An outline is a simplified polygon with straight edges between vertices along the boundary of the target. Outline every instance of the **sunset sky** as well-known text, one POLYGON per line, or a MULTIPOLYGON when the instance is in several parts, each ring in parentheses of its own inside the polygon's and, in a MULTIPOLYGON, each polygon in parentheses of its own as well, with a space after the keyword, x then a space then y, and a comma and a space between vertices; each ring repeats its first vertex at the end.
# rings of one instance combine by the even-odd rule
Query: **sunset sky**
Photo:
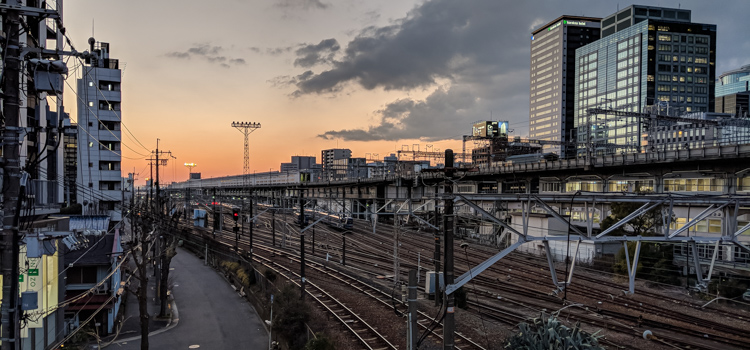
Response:
MULTIPOLYGON (((291 155, 320 156, 321 148, 349 148, 357 158, 376 153, 381 158, 407 145, 461 151, 461 135, 471 133, 471 123, 481 120, 509 120, 513 135, 528 135, 530 31, 564 14, 604 17, 632 3, 619 1, 587 0, 550 1, 460 0, 411 1, 407 0, 203 0, 68 0, 64 2, 64 23, 77 50, 84 51, 89 36, 111 44, 111 57, 119 59, 122 72, 122 122, 134 136, 123 130, 123 176, 135 169, 140 183, 148 176, 146 157, 160 139, 160 149, 171 151, 176 158, 164 169, 162 183, 187 180, 188 170, 182 163, 194 162, 204 178, 243 173, 243 135, 231 126, 232 121, 259 122, 263 126, 250 135, 250 171, 278 170, 280 162, 289 162, 291 155)), ((673 1, 645 1, 638 4, 691 9, 693 22, 718 24, 717 74, 750 63, 746 16, 750 11, 750 0, 707 1, 673 1)), ((67 90, 64 104, 75 120, 75 94, 67 90)))

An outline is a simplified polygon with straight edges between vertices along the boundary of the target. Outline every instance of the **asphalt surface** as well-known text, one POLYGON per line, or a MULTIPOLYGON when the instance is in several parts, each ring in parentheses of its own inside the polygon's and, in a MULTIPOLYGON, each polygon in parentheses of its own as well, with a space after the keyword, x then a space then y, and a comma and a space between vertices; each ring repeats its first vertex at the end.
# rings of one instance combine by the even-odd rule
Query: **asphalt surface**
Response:
MULTIPOLYGON (((173 320, 173 325, 156 334, 149 335, 149 349, 176 349, 268 349, 268 334, 262 321, 252 307, 214 270, 204 265, 202 260, 182 249, 178 249, 178 253, 172 260, 170 273, 174 286, 172 291, 178 311, 178 319, 173 320)), ((129 339, 131 340, 110 345, 107 349, 140 349, 140 339, 129 339)))

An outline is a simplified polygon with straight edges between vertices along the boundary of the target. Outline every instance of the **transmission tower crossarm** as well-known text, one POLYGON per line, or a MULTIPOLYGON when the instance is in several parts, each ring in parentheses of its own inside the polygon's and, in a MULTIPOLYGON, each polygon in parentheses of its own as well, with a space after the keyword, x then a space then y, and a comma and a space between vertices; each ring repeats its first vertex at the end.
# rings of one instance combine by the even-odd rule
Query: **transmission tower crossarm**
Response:
POLYGON ((249 134, 261 127, 261 123, 247 122, 232 122, 231 126, 239 130, 244 136, 244 154, 243 171, 243 175, 247 176, 249 173, 249 134))

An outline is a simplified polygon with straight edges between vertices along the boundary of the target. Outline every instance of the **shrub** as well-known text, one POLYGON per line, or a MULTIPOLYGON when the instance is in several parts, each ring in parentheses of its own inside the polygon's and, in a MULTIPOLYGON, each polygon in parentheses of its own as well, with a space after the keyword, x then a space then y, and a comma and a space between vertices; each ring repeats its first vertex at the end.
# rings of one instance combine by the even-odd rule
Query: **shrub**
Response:
POLYGON ((321 333, 316 333, 316 338, 309 340, 305 346, 305 350, 335 350, 334 342, 329 338, 325 335, 321 333))
POLYGON ((310 312, 307 304, 300 300, 299 290, 293 285, 289 284, 282 288, 276 297, 275 308, 273 323, 273 330, 286 340, 290 349, 300 349, 304 348, 306 341, 306 323, 310 318, 310 312))
POLYGON ((580 323, 577 323, 572 329, 566 326, 553 316, 547 318, 543 315, 539 318, 533 319, 531 324, 523 322, 519 326, 519 333, 510 337, 505 343, 504 349, 523 350, 561 350, 578 349, 605 350, 598 343, 598 336, 586 333, 580 329, 580 323))
POLYGON ((237 277, 244 286, 249 286, 256 283, 255 275, 252 270, 249 270, 245 268, 239 268, 236 273, 237 277))
POLYGON ((721 277, 714 279, 709 283, 708 290, 710 294, 714 295, 718 293, 720 296, 732 299, 735 298, 741 297, 746 290, 750 287, 750 282, 736 278, 724 277, 721 277))
POLYGON ((273 282, 275 281, 277 277, 276 273, 273 270, 267 269, 264 271, 264 275, 269 281, 273 282))
POLYGON ((232 272, 236 272, 240 267, 240 265, 239 264, 235 262, 225 261, 221 261, 220 265, 225 269, 228 271, 232 272))

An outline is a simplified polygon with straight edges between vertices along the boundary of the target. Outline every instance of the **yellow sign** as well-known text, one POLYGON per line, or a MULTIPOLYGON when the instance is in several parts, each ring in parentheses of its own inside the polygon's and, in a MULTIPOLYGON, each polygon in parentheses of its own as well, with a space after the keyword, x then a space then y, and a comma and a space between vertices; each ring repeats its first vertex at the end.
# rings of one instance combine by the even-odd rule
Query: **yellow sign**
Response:
MULTIPOLYGON (((35 310, 26 311, 34 314, 34 317, 30 317, 25 328, 22 331, 22 336, 26 337, 28 333, 27 328, 43 328, 43 319, 51 313, 50 309, 54 307, 58 304, 58 284, 61 282, 58 277, 58 266, 59 254, 56 249, 55 254, 51 255, 44 255, 40 258, 26 258, 26 248, 22 246, 20 254, 19 261, 21 269, 19 272, 19 292, 36 291, 38 308, 35 310)), ((57 242, 55 241, 55 248, 57 248, 57 242)))

